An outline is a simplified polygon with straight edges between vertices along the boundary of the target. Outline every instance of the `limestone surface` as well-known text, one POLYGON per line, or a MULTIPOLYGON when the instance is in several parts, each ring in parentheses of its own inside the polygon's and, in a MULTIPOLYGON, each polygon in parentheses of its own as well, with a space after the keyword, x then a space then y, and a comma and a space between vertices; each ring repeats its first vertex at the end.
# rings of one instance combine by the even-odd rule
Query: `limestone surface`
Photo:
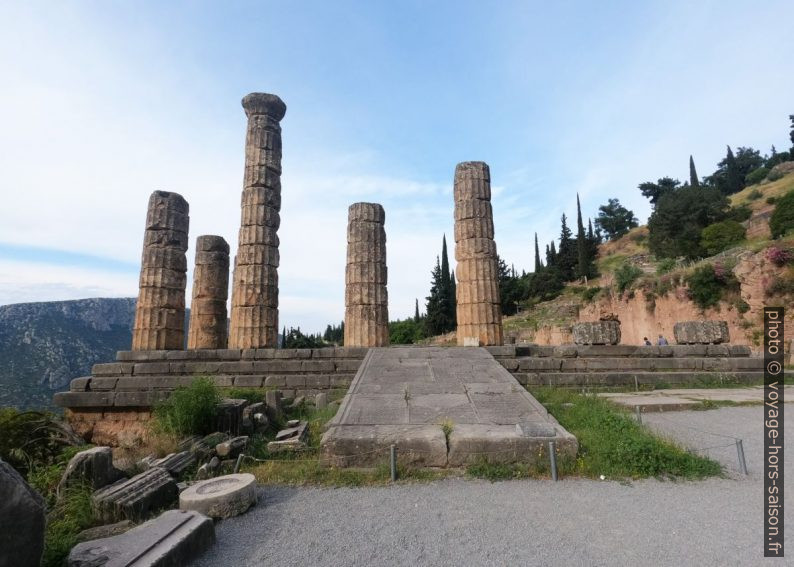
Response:
POLYGON ((180 510, 192 510, 206 515, 213 518, 227 518, 241 514, 256 503, 256 480, 253 474, 243 473, 222 476, 196 483, 189 487, 180 494, 180 510))
POLYGON ((370 349, 334 419, 330 423, 321 443, 324 459, 334 466, 374 466, 388 462, 389 445, 396 444, 399 463, 426 466, 458 466, 474 462, 486 453, 492 462, 534 461, 539 458, 538 450, 553 439, 562 453, 575 455, 577 447, 576 440, 483 348, 391 347, 370 349))
POLYGON ((139 286, 139 292, 132 334, 132 350, 157 350, 180 349, 184 347, 184 335, 186 272, 187 264, 185 254, 188 247, 189 207, 184 198, 176 193, 155 190, 150 197, 148 205, 139 286))
POLYGON ((572 328, 574 343, 578 345, 616 345, 620 343, 621 338, 620 325, 620 321, 597 321, 595 322, 583 322, 574 324, 572 328))
POLYGON ((187 565, 215 543, 215 534, 213 521, 208 517, 194 511, 168 510, 158 517, 116 536, 79 543, 70 552, 67 563, 68 567, 159 567, 187 565))
POLYGON ((77 453, 69 462, 58 485, 58 494, 62 493, 69 485, 85 482, 95 490, 117 481, 124 476, 122 472, 114 467, 112 460, 113 456, 111 447, 94 447, 77 453))
POLYGON ((277 346, 278 328, 278 289, 279 242, 277 231, 280 225, 281 191, 281 167, 282 147, 280 122, 286 111, 286 106, 278 96, 265 93, 252 93, 243 98, 242 104, 248 119, 245 152, 244 184, 241 201, 241 223, 238 249, 235 259, 228 344, 230 348, 273 348, 277 346))
POLYGON ((674 337, 677 344, 718 344, 730 342, 728 323, 725 321, 687 321, 685 322, 677 322, 674 326, 674 337))
POLYGON ((497 253, 494 237, 493 215, 490 201, 491 195, 489 166, 483 162, 463 162, 456 166, 454 185, 455 250, 457 283, 456 290, 457 312, 457 341, 459 346, 503 345, 503 336, 498 278, 497 253))
POLYGON ((0 565, 9 567, 27 565, 34 566, 38 565, 43 551, 46 507, 44 500, 10 465, 0 459, 0 565))
POLYGON ((213 235, 202 235, 197 238, 190 319, 187 349, 217 349, 226 348, 228 340, 227 329, 227 305, 229 272, 229 245, 222 237, 213 235))
POLYGON ((92 504, 98 517, 105 522, 111 522, 127 519, 138 521, 147 517, 153 512, 166 506, 176 500, 178 493, 176 483, 167 471, 161 467, 153 467, 146 471, 126 480, 121 480, 96 492, 92 496, 92 504))
POLYGON ((388 319, 388 307, 385 224, 385 211, 379 203, 355 203, 349 206, 347 236, 347 259, 345 283, 345 345, 363 347, 384 346, 389 344, 388 319))

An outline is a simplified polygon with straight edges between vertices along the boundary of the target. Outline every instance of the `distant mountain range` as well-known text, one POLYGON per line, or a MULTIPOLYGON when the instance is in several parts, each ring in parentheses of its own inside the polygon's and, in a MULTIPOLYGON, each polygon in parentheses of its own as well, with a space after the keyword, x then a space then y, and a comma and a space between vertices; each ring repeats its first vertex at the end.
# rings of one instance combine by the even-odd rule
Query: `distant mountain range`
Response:
POLYGON ((116 351, 130 349, 136 298, 97 298, 78 300, 15 304, 0 306, 0 407, 11 406, 22 408, 51 408, 54 392, 67 389, 72 378, 88 375, 93 364, 115 360, 116 351))

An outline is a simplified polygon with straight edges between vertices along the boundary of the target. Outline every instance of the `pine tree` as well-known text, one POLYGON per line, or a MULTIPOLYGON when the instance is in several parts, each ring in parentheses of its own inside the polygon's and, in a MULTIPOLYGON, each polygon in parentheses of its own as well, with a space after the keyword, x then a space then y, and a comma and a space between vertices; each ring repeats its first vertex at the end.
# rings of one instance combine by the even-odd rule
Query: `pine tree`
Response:
POLYGON ((535 254, 534 265, 534 272, 537 273, 542 270, 542 264, 541 262, 538 241, 537 232, 535 232, 534 249, 535 254))
POLYGON ((425 321, 427 335, 432 336, 444 333, 446 318, 443 302, 442 273, 441 266, 438 256, 436 264, 431 273, 431 283, 430 294, 427 298, 425 321))
POLYGON ((553 239, 548 248, 547 246, 547 266, 556 266, 558 258, 557 250, 556 249, 554 240, 553 239))
POLYGON ((690 185, 694 187, 698 187, 700 185, 695 167, 694 161, 692 155, 690 155, 689 165, 690 175, 690 185))

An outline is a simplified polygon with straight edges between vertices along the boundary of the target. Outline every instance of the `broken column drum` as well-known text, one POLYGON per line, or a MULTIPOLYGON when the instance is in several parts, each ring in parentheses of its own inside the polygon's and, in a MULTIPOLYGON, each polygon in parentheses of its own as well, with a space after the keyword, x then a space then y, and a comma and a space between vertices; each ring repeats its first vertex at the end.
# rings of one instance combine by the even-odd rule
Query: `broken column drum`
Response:
POLYGON ((278 96, 264 93, 252 93, 243 98, 242 104, 248 118, 245 153, 244 187, 242 193, 238 252, 235 256, 228 347, 233 348, 273 348, 277 346, 278 330, 278 290, 279 240, 277 234, 280 222, 281 192, 281 166, 282 146, 280 120, 285 116, 286 106, 278 96))
POLYGON ((496 246, 494 240, 494 229, 491 202, 490 174, 488 165, 483 162, 464 162, 457 165, 454 179, 455 221, 455 249, 457 285, 456 290, 457 312, 457 342, 459 346, 475 344, 484 345, 501 345, 503 340, 496 246))
POLYGON ((347 259, 345 279, 345 314, 344 345, 354 347, 370 347, 385 346, 389 344, 386 250, 385 213, 382 205, 374 203, 355 203, 349 207, 347 237, 347 259))
POLYGON ((138 296, 132 334, 132 350, 167 350, 184 348, 185 306, 185 297, 187 262, 185 253, 188 247, 189 205, 180 194, 156 190, 149 199, 146 222, 138 296))
POLYGON ((227 347, 227 305, 229 270, 229 245, 221 236, 203 235, 197 238, 188 341, 187 349, 222 349, 227 347))

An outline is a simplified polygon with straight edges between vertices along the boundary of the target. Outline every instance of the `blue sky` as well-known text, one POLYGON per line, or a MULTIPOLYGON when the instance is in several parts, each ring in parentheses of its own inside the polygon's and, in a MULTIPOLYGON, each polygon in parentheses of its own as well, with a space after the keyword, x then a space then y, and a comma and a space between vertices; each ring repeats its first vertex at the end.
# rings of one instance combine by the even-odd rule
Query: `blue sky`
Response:
POLYGON ((239 99, 252 90, 276 93, 285 101, 280 287, 282 323, 314 332, 343 317, 346 206, 355 201, 380 201, 387 211, 390 312, 394 318, 413 314, 414 297, 424 298, 442 234, 452 235, 452 179, 456 162, 483 159, 492 167, 497 250, 519 269, 531 270, 533 232, 545 243, 558 234, 560 214, 575 214, 575 194, 580 193, 584 213, 592 216, 609 197, 617 197, 644 221, 650 209, 635 186, 666 174, 685 179, 691 153, 702 176, 711 172, 728 145, 788 148, 788 114, 794 113, 791 32, 792 2, 581 2, 312 2, 0 2, 0 304, 97 296, 135 296, 146 200, 153 189, 176 191, 191 205, 191 244, 199 234, 220 234, 236 247, 245 122, 239 99))

